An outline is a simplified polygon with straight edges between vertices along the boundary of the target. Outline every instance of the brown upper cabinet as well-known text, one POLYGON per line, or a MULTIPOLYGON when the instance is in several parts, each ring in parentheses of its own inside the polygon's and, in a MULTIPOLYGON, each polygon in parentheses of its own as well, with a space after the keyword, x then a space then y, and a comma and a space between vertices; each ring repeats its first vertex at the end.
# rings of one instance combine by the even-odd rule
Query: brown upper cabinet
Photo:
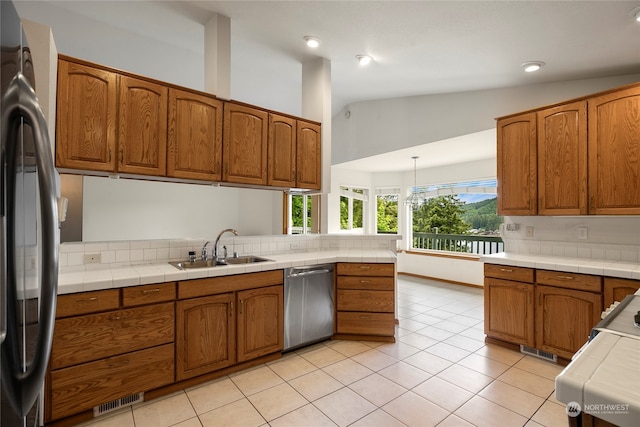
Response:
POLYGON ((498 199, 498 213, 502 215, 534 215, 537 209, 536 200, 536 181, 537 177, 536 170, 536 116, 534 112, 513 117, 498 120, 497 127, 497 165, 498 199))
POLYGON ((319 190, 321 187, 321 129, 320 125, 299 120, 297 123, 297 146, 296 163, 297 173, 296 188, 313 189, 319 190))
POLYGON ((595 97, 588 100, 589 116, 589 133, 588 137, 589 151, 589 213, 600 215, 606 214, 633 215, 640 214, 640 133, 640 85, 595 97))
POLYGON ((268 113, 262 110, 243 105, 227 102, 224 107, 223 165, 222 179, 226 182, 245 184, 267 185, 267 148, 268 126, 268 113))
POLYGON ((640 126, 640 84, 623 88, 538 110, 501 118, 497 122, 497 151, 498 213, 502 215, 572 215, 597 214, 640 215, 640 189, 634 184, 640 181, 640 145, 637 137, 640 126))
POLYGON ((220 181, 222 176, 221 172, 223 116, 223 102, 212 97, 172 88, 169 92, 168 158, 168 176, 178 178, 212 181, 220 181))

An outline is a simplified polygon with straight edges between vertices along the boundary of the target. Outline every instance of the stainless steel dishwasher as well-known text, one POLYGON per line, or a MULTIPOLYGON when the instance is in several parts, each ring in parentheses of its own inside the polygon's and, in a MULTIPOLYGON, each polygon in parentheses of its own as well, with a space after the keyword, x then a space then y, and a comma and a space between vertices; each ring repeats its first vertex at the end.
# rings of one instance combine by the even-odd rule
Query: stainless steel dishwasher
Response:
POLYGON ((312 343, 321 341, 332 336, 334 328, 334 264, 329 264, 289 268, 285 269, 284 292, 284 351, 291 350, 312 343))

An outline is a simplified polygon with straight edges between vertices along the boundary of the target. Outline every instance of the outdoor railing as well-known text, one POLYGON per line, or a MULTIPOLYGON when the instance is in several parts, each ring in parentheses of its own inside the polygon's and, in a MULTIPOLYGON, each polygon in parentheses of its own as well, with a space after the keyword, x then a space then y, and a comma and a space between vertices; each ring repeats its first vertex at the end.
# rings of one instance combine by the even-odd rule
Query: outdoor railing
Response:
POLYGON ((477 235, 448 234, 432 233, 417 233, 413 232, 413 243, 412 247, 416 249, 424 249, 466 253, 477 254, 491 254, 504 251, 504 245, 502 240, 499 236, 477 235))

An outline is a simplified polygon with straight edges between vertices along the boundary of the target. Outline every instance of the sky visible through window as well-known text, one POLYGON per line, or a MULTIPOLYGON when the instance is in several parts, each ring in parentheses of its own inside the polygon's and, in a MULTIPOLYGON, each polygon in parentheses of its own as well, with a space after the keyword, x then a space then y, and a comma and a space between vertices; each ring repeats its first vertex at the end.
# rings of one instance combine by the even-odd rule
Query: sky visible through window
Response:
MULTIPOLYGON (((421 190, 429 192, 441 189, 451 188, 452 189, 461 188, 478 187, 493 188, 497 190, 497 182, 496 178, 491 180, 483 180, 468 182, 464 182, 442 185, 433 185, 426 187, 419 187, 421 190)), ((496 197, 496 193, 468 193, 466 192, 457 194, 458 199, 466 203, 473 203, 494 198, 496 197)))

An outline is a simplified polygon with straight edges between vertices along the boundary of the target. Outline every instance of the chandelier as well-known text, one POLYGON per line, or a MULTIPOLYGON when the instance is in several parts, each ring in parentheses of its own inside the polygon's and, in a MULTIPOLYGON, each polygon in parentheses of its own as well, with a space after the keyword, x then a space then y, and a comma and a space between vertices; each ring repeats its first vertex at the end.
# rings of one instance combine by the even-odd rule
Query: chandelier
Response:
POLYGON ((413 156, 412 158, 414 162, 414 185, 409 196, 404 200, 404 205, 413 210, 419 209, 425 202, 426 198, 426 194, 420 190, 417 186, 417 162, 418 156, 413 156))

